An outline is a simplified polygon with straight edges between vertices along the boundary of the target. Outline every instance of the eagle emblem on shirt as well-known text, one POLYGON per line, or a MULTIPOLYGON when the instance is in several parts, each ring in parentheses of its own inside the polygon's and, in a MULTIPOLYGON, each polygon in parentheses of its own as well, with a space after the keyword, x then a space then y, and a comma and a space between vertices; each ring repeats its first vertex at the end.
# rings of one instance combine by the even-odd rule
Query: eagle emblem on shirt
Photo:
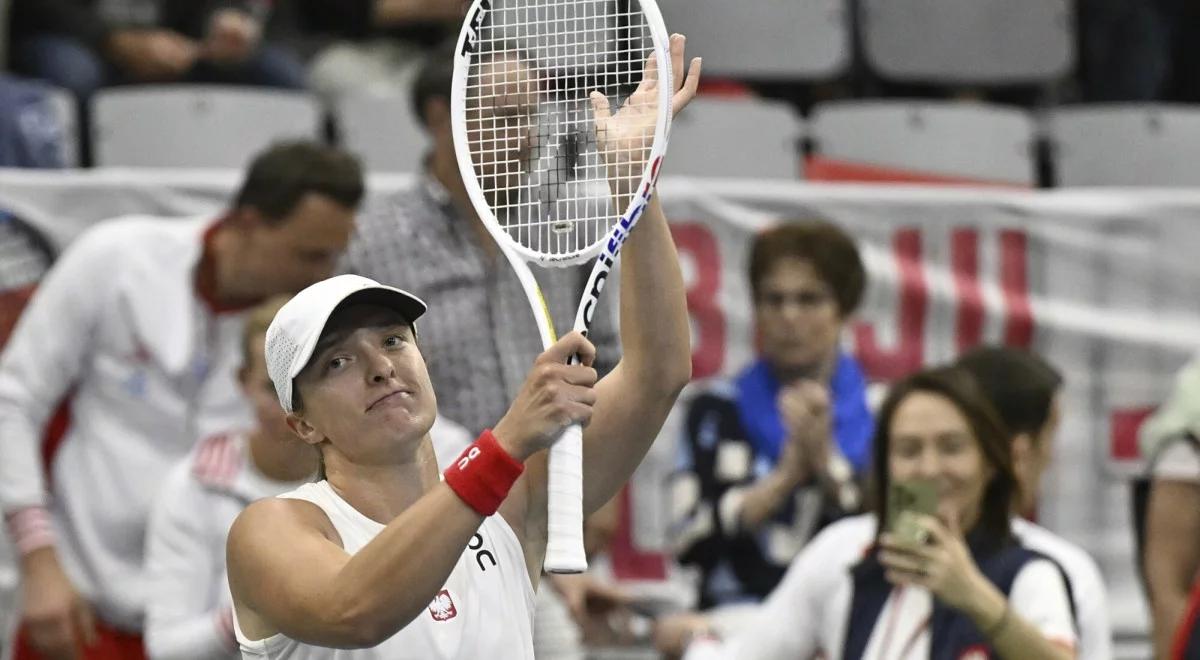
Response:
POLYGON ((455 605, 448 590, 443 589, 433 599, 429 607, 430 614, 435 621, 446 621, 455 617, 457 613, 455 605))

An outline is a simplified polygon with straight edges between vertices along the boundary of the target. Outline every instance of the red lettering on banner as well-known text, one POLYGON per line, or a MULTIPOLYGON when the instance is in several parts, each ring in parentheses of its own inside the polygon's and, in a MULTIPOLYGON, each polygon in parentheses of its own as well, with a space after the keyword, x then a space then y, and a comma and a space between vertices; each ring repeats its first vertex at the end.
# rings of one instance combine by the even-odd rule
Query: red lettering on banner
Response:
POLYGON ((678 251, 683 255, 691 258, 694 265, 694 280, 689 283, 687 294, 688 309, 696 330, 695 344, 692 355, 693 378, 702 378, 719 374, 722 368, 726 346, 726 333, 725 318, 718 300, 722 265, 717 240, 706 226, 693 223, 671 223, 670 228, 678 251))
POLYGON ((954 229, 951 238, 951 265, 957 301, 957 313, 955 325, 956 348, 960 353, 979 344, 982 339, 985 308, 982 292, 979 281, 979 232, 974 229, 954 229))
POLYGON ((893 250, 899 272, 899 295, 897 307, 898 331, 896 346, 890 351, 879 347, 874 326, 867 323, 855 324, 854 331, 856 353, 869 377, 876 380, 891 380, 899 378, 920 368, 923 362, 923 343, 928 304, 928 291, 921 259, 921 236, 918 229, 908 228, 896 232, 893 241, 893 250))
POLYGON ((1031 347, 1033 339, 1033 315, 1029 297, 1029 286, 1027 270, 1027 237, 1024 232, 1017 230, 1003 230, 999 232, 1000 252, 1000 281, 1006 312, 1003 341, 1006 345, 1027 348, 1031 347))
POLYGON ((1156 409, 1155 407, 1141 407, 1137 408, 1114 410, 1110 412, 1110 457, 1115 460, 1122 461, 1138 460, 1141 456, 1138 440, 1138 433, 1142 424, 1156 409))

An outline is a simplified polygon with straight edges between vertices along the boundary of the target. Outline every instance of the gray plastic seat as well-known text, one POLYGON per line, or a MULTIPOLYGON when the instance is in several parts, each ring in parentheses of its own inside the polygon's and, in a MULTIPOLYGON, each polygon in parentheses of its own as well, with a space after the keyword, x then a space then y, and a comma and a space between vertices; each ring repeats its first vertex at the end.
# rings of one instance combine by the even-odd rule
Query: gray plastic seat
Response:
POLYGON ((869 66, 885 78, 899 81, 974 84, 1037 83, 1061 78, 1071 71, 1075 60, 1074 9, 1071 0, 862 0, 862 46, 869 66))
POLYGON ((802 129, 802 120, 784 103, 748 97, 723 98, 701 96, 693 101, 683 113, 672 122, 666 169, 671 175, 783 179, 796 179, 800 170, 798 144, 802 129))
POLYGON ((343 146, 359 156, 368 170, 375 172, 416 172, 420 170, 422 158, 429 147, 418 117, 414 113, 408 98, 397 96, 354 95, 339 100, 336 113, 343 146))
POLYGON ((257 153, 273 142, 286 139, 318 139, 321 133, 321 114, 315 99, 304 93, 256 88, 191 85, 163 85, 113 88, 98 91, 91 103, 95 163, 100 166, 227 168, 242 168, 257 153))
POLYGON ((836 76, 845 71, 850 60, 850 32, 846 0, 754 0, 748 3, 725 0, 660 0, 659 4, 670 31, 688 35, 688 54, 703 55, 706 75, 795 79, 823 79, 836 76))
POLYGON ((817 105, 809 122, 809 133, 814 141, 815 154, 861 164, 905 170, 915 173, 1032 187, 1037 182, 1034 149, 1036 136, 1034 119, 1021 109, 981 103, 926 101, 845 101, 817 105))
POLYGON ((1104 104, 1065 107, 1054 110, 1049 121, 1052 160, 1058 186, 1200 186, 1200 169, 1196 164, 1196 156, 1200 151, 1200 109, 1191 106, 1162 104, 1104 104))

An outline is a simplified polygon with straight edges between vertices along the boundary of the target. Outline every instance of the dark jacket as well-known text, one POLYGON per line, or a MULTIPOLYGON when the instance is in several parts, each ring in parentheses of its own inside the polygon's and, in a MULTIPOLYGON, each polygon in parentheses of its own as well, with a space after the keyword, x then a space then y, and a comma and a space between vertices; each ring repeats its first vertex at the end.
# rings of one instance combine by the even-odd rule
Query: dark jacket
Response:
MULTIPOLYGON (((37 34, 53 34, 74 37, 101 53, 107 39, 113 30, 127 26, 110 24, 104 20, 98 10, 99 0, 12 0, 10 26, 13 42, 37 34)), ((233 7, 249 11, 255 6, 264 4, 250 0, 158 0, 160 20, 158 27, 168 28, 194 38, 201 38, 206 31, 208 21, 216 10, 233 7)))

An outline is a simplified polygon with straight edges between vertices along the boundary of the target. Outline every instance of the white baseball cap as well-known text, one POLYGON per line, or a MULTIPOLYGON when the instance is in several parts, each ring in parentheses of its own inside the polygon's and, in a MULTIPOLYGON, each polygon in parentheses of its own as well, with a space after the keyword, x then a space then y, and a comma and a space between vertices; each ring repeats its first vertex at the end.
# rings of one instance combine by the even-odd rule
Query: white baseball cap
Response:
POLYGON ((304 369, 311 357, 330 317, 339 306, 348 302, 377 304, 399 311, 411 325, 427 310, 427 305, 417 297, 400 289, 380 284, 374 280, 356 275, 346 274, 329 278, 311 285, 298 293, 279 309, 267 330, 265 341, 265 356, 268 375, 275 387, 280 404, 286 412, 292 412, 294 378, 304 369))

